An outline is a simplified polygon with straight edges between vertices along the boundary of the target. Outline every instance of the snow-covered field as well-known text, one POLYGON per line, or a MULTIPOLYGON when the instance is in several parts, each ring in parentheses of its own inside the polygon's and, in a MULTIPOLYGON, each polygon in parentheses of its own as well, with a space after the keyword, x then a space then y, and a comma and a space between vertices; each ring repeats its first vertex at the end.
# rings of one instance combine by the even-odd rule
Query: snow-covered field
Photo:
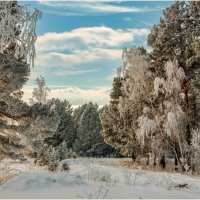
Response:
POLYGON ((178 174, 172 174, 164 172, 154 172, 121 168, 119 164, 121 159, 98 159, 79 158, 75 159, 69 159, 62 162, 68 162, 70 166, 69 172, 61 172, 59 168, 57 172, 52 173, 48 172, 43 168, 37 167, 32 163, 22 164, 7 160, 0 163, 0 172, 10 169, 14 169, 21 173, 8 181, 0 187, 0 198, 48 198, 46 199, 55 198, 68 198, 73 199, 93 198, 97 199, 112 198, 158 198, 177 198, 182 199, 200 198, 200 177, 195 177, 178 174), (177 188, 180 185, 187 184, 187 187, 183 188, 177 188))

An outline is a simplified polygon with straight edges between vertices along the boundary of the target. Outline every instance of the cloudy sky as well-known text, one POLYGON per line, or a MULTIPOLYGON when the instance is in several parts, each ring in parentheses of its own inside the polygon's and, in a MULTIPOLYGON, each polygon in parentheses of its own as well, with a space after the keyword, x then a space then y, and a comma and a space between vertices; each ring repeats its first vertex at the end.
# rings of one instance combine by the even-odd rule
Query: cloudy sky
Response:
POLYGON ((55 98, 67 99, 73 105, 80 105, 87 102, 92 101, 101 105, 109 103, 109 95, 112 84, 112 80, 116 73, 116 69, 122 65, 121 55, 123 47, 130 47, 134 45, 139 46, 143 46, 150 50, 146 43, 147 36, 153 25, 158 23, 162 13, 162 9, 172 4, 172 2, 160 1, 146 1, 142 2, 132 1, 119 1, 113 2, 103 1, 95 2, 83 1, 79 2, 75 1, 32 1, 24 3, 29 5, 29 9, 37 8, 43 12, 42 18, 38 21, 37 31, 38 37, 36 45, 37 56, 35 62, 35 66, 31 71, 30 79, 24 89, 25 93, 24 98, 27 102, 31 95, 35 78, 40 75, 44 77, 51 91, 48 98, 56 97, 55 98))

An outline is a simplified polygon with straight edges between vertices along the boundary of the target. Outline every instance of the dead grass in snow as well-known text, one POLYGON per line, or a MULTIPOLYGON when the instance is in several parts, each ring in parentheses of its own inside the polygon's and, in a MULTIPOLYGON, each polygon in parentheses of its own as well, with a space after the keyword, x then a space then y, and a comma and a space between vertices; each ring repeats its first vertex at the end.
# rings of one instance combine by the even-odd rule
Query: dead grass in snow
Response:
POLYGON ((20 170, 10 169, 8 170, 1 170, 0 175, 0 186, 1 186, 7 182, 7 181, 20 174, 22 172, 20 170))

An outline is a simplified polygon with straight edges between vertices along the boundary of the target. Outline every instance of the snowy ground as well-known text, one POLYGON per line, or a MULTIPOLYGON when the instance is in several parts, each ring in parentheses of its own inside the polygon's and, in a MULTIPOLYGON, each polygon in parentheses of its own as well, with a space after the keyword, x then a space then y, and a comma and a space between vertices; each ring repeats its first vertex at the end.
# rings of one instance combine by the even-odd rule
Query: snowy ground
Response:
POLYGON ((71 159, 63 161, 70 164, 70 172, 60 172, 60 170, 54 173, 49 173, 43 168, 38 168, 31 163, 23 164, 16 163, 9 161, 5 161, 0 164, 0 170, 2 171, 11 168, 20 170, 21 174, 11 179, 0 188, 0 198, 48 198, 46 199, 55 198, 53 199, 64 198, 77 199, 90 198, 100 199, 109 198, 127 198, 125 199, 132 198, 176 198, 183 199, 200 198, 200 177, 194 177, 178 174, 173 174, 162 172, 154 172, 121 168, 118 164, 121 159, 96 159, 79 158, 75 159, 71 159), (176 188, 180 184, 188 184, 188 188, 176 188))

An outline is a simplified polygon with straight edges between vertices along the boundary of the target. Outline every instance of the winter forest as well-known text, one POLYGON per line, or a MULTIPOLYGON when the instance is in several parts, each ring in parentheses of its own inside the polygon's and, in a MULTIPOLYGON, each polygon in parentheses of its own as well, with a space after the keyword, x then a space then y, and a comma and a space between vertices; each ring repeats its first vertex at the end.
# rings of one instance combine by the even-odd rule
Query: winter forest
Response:
POLYGON ((34 61, 41 55, 36 55, 37 27, 38 22, 42 17, 42 10, 29 10, 29 7, 17 1, 0 1, 0 198, 24 198, 51 198, 51 191, 56 190, 53 197, 60 198, 98 199, 111 198, 200 198, 200 192, 200 61, 200 1, 176 1, 162 11, 163 15, 158 24, 154 24, 146 40, 149 49, 128 43, 121 51, 123 65, 117 69, 111 87, 109 104, 100 106, 95 102, 88 102, 75 108, 68 99, 48 98, 51 91, 42 74, 35 79, 31 98, 26 103, 23 99, 24 92, 22 89, 29 79, 33 68, 37 68, 34 61), (50 196, 45 196, 48 192, 50 196))

